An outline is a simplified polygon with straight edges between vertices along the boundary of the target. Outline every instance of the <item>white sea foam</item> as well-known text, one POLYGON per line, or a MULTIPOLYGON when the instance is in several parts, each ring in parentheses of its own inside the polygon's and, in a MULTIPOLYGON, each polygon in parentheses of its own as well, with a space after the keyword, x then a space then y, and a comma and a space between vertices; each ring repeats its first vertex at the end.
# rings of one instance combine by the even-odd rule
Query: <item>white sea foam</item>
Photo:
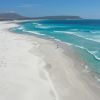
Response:
POLYGON ((75 31, 76 32, 80 30, 78 29, 70 29, 70 31, 75 31))
POLYGON ((72 44, 67 42, 64 42, 58 39, 54 38, 54 40, 62 43, 66 44, 70 46, 74 44, 72 44))
POLYGON ((85 50, 90 54, 97 60, 100 60, 100 56, 99 58, 96 54, 98 53, 97 49, 96 51, 91 51, 86 48, 82 46, 75 45, 75 47, 77 47, 85 50))
MULTIPOLYGON (((76 46, 77 47, 85 50, 89 53, 93 55, 94 58, 95 56, 95 59, 100 60, 100 57, 97 56, 97 52, 99 51, 91 51, 86 48, 82 47, 84 46, 74 45, 76 46)), ((36 31, 28 31, 23 28, 25 27, 21 27, 17 28, 20 29, 24 32, 32 33, 38 35, 46 35, 41 33, 40 33, 36 31)), ((65 31, 53 31, 56 32, 60 33, 58 32, 62 33, 61 32, 68 34, 71 34, 82 38, 84 37, 80 35, 78 35, 77 36, 75 32, 65 31)), ((73 43, 64 42, 60 40, 53 37, 49 37, 52 38, 57 41, 59 41, 65 43, 69 45, 73 45, 75 44, 71 44, 73 43)), ((89 38, 83 38, 85 39, 91 40, 94 41, 96 41, 89 38)), ((40 26, 41 26, 41 25, 40 24, 40 26)))
MULTIPOLYGON (((63 42, 68 44, 71 45, 73 45, 77 47, 85 50, 89 53, 94 57, 96 58, 94 59, 100 60, 100 56, 99 58, 96 54, 99 52, 97 51, 91 51, 86 48, 82 46, 76 45, 66 42, 63 42)), ((73 34, 73 32, 65 32, 66 33, 73 34)), ((53 31, 56 32, 63 32, 65 31, 53 31)), ((58 40, 60 39, 54 39, 61 42, 63 41, 58 40)))
POLYGON ((80 49, 85 49, 83 46, 75 45, 75 47, 82 48, 80 49))
POLYGON ((89 51, 89 50, 85 48, 85 50, 93 56, 96 60, 100 60, 100 57, 97 56, 95 52, 99 52, 97 51, 89 51))
POLYGON ((91 36, 89 37, 88 35, 88 37, 84 35, 78 35, 80 34, 76 32, 66 31, 53 31, 59 33, 64 33, 73 35, 84 39, 96 42, 100 43, 100 35, 96 35, 98 36, 94 35, 96 36, 91 36))
POLYGON ((51 27, 45 26, 34 26, 37 28, 43 29, 47 29, 51 27))
POLYGON ((74 34, 74 32, 66 31, 55 31, 53 32, 59 33, 63 33, 74 34))
POLYGON ((36 22, 32 23, 33 25, 37 25, 39 23, 34 23, 36 22))
POLYGON ((90 31, 90 32, 95 34, 96 33, 100 33, 100 31, 90 31))
POLYGON ((96 54, 98 53, 97 49, 96 51, 91 51, 86 48, 85 49, 86 51, 92 55, 93 55, 93 56, 96 60, 100 60, 100 56, 99 58, 96 54))
POLYGON ((42 34, 36 31, 28 31, 24 29, 23 32, 26 32, 38 35, 44 35, 46 34, 42 34))
POLYGON ((36 28, 47 29, 51 27, 38 23, 33 23, 33 26, 34 24, 36 28))
POLYGON ((17 28, 20 30, 23 30, 24 28, 25 27, 21 26, 17 28))

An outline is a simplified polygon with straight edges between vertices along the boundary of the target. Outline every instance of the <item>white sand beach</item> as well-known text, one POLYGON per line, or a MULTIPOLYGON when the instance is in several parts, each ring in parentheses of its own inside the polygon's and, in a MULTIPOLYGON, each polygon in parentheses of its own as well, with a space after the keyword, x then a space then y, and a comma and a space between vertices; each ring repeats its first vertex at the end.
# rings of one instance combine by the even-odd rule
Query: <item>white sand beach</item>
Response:
MULTIPOLYGON (((83 77, 80 76, 80 71, 79 73, 76 67, 77 66, 81 67, 81 63, 75 60, 70 57, 70 52, 68 56, 63 53, 63 49, 59 47, 60 48, 57 48, 57 44, 52 41, 48 40, 47 40, 33 36, 31 36, 20 34, 9 32, 8 29, 17 26, 17 24, 10 22, 0 22, 0 100, 100 100, 100 88, 90 85, 85 81, 83 77)), ((66 53, 71 51, 66 49, 66 53)))

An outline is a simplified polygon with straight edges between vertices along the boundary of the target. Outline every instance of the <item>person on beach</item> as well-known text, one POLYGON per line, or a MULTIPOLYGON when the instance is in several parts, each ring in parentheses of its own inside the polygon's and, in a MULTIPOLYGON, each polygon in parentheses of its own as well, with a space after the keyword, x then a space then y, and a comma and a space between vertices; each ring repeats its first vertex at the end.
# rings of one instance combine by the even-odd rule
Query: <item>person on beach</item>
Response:
POLYGON ((57 43, 57 48, 58 50, 59 46, 57 43))

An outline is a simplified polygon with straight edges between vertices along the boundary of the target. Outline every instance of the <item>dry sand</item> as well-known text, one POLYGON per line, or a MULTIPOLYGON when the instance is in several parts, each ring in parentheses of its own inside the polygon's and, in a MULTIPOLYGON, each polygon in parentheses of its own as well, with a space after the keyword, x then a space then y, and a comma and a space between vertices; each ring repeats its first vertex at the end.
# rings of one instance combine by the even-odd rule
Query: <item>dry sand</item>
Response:
MULTIPOLYGON (((61 48, 57 48, 57 44, 52 41, 48 40, 46 40, 32 36, 25 35, 13 33, 8 31, 9 28, 17 26, 16 24, 9 22, 0 22, 0 100, 100 100, 100 90, 98 87, 97 89, 88 84, 80 75, 80 73, 78 69, 77 71, 76 65, 80 67, 81 63, 72 58, 72 56, 68 55, 68 56, 63 53, 63 49, 61 48)), ((70 50, 65 50, 69 52, 67 53, 70 54, 70 50)))

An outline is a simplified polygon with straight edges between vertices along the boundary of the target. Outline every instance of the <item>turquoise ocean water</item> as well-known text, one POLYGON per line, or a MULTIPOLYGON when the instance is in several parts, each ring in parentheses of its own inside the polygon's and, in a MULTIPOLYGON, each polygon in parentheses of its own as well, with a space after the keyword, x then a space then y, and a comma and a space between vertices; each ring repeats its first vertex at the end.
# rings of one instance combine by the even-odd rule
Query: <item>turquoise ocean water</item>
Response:
POLYGON ((82 57, 82 58, 96 74, 100 75, 100 20, 36 20, 38 21, 33 21, 20 23, 20 26, 16 28, 13 29, 13 31, 15 31, 19 33, 35 34, 40 36, 41 34, 44 37, 48 37, 60 40, 60 41, 68 43, 78 48, 79 50, 79 52, 82 57))

